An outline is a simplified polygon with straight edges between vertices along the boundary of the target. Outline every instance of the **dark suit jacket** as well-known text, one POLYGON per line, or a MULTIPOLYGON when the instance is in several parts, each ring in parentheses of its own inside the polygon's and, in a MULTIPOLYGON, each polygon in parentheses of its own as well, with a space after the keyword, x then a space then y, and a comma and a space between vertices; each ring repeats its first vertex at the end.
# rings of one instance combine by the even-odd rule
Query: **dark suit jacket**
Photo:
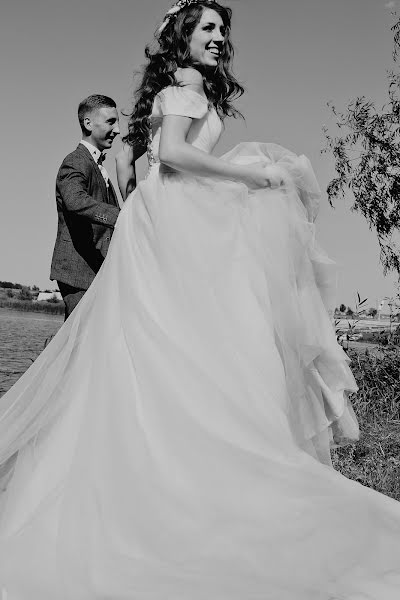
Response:
POLYGON ((57 280, 78 288, 87 289, 99 270, 107 253, 114 226, 120 210, 115 192, 110 180, 108 191, 103 177, 97 164, 85 145, 79 144, 77 148, 65 158, 59 170, 56 181, 56 197, 58 217, 58 230, 52 260, 50 278, 57 280))

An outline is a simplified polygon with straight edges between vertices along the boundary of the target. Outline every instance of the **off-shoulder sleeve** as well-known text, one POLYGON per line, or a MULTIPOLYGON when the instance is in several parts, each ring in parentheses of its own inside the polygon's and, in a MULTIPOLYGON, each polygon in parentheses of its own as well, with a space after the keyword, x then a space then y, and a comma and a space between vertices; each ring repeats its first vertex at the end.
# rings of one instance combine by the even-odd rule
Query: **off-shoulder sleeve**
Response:
POLYGON ((176 115, 189 117, 195 119, 199 119, 205 116, 208 111, 208 103, 207 99, 196 92, 188 88, 175 86, 170 86, 165 88, 155 96, 152 117, 162 117, 168 115, 176 115))

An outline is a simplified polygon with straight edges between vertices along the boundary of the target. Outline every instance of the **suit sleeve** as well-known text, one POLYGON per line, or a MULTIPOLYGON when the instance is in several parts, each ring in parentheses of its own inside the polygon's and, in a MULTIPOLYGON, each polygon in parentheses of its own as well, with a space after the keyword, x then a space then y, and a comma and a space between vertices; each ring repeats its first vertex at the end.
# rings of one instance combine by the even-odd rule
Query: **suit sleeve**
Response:
POLYGON ((118 208, 104 202, 98 202, 87 192, 88 186, 88 177, 81 162, 69 157, 63 163, 58 173, 57 184, 65 206, 68 211, 89 220, 94 223, 113 228, 116 222, 119 212, 118 208))

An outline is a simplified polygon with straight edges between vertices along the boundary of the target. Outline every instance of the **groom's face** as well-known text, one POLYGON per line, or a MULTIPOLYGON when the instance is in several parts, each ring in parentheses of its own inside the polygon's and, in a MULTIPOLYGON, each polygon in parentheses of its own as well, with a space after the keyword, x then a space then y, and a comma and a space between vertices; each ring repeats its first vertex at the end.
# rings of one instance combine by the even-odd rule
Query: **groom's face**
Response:
POLYGON ((119 119, 117 109, 113 107, 102 107, 88 114, 84 120, 85 126, 90 133, 91 142, 101 151, 111 148, 114 138, 120 133, 119 126, 119 119))

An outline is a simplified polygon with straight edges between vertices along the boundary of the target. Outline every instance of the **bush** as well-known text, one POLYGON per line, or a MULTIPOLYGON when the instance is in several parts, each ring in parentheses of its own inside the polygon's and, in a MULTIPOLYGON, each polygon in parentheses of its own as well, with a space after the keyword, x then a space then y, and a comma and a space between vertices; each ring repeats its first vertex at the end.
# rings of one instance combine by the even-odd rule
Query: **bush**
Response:
POLYGON ((362 420, 372 422, 400 420, 400 353, 397 349, 390 350, 380 349, 373 353, 360 353, 352 349, 347 352, 352 360, 351 367, 360 390, 353 399, 353 405, 362 420))
POLYGON ((53 296, 45 301, 49 302, 47 303, 52 303, 56 304, 61 302, 54 293, 53 296))
POLYGON ((22 301, 31 301, 32 299, 32 295, 29 289, 25 287, 23 288, 22 288, 18 296, 18 299, 22 301))

